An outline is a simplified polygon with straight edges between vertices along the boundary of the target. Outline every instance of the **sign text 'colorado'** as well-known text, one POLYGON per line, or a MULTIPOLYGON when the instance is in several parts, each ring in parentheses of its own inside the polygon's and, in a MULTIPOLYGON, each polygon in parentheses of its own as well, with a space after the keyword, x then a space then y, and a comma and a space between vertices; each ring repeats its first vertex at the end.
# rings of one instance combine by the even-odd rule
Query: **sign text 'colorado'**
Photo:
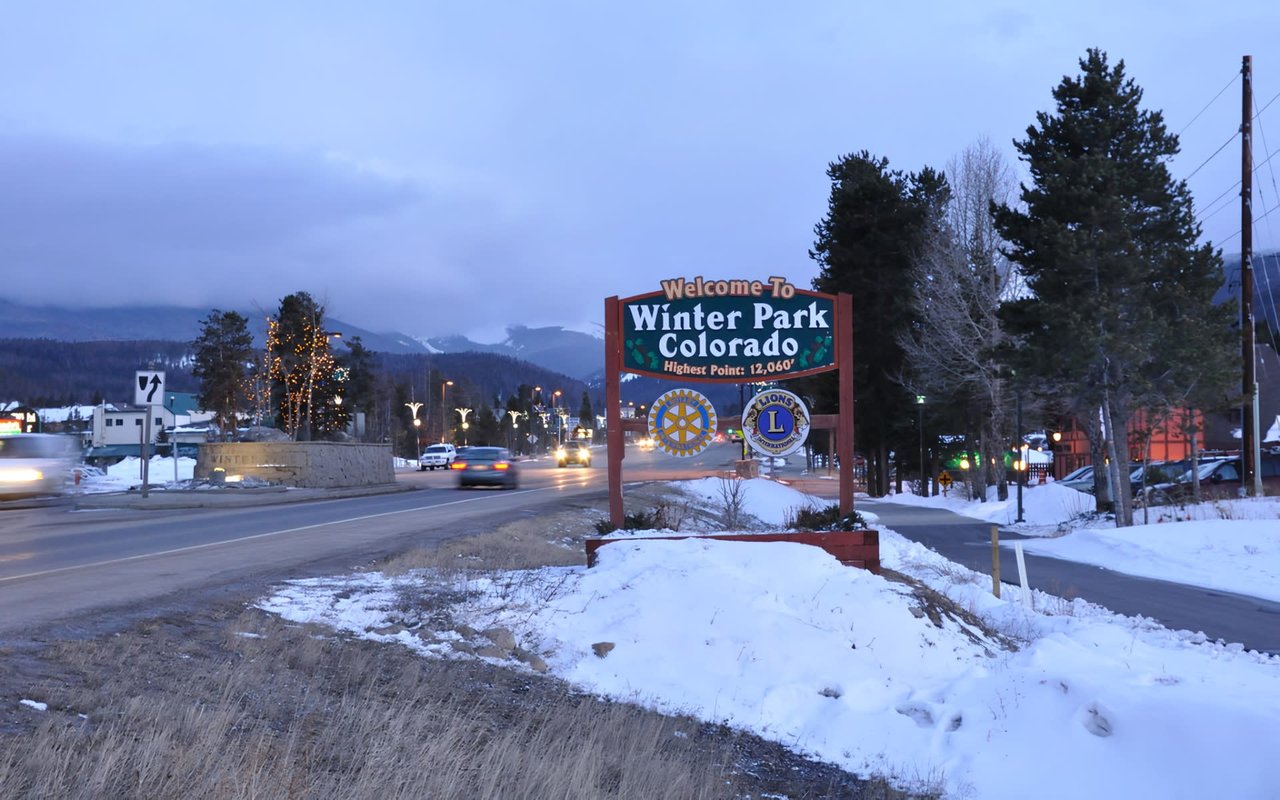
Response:
POLYGON ((747 382, 778 379, 835 369, 835 296, 798 289, 781 277, 771 277, 767 280, 710 280, 699 278, 662 280, 662 290, 621 300, 624 371, 708 382, 747 382))

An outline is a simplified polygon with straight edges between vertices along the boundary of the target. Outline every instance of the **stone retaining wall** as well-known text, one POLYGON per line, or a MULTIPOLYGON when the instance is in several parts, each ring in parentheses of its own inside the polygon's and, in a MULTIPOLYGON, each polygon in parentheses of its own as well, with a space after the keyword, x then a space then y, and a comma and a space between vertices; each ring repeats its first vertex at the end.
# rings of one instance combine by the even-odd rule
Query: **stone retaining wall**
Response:
POLYGON ((391 446, 386 444, 312 442, 232 442, 199 444, 194 475, 196 479, 214 479, 216 470, 221 469, 226 476, 238 475, 254 477, 283 485, 308 488, 334 488, 392 483, 395 479, 391 446))

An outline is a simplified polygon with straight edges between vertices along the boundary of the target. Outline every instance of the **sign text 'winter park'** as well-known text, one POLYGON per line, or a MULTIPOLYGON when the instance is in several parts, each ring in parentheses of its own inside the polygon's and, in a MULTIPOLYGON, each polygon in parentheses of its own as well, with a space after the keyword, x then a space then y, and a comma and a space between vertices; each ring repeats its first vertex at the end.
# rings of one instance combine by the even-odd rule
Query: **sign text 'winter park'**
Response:
POLYGON ((773 380, 835 369, 835 296, 799 289, 781 277, 771 277, 767 280, 710 280, 699 277, 689 279, 677 278, 660 281, 663 290, 620 300, 624 349, 623 370, 660 377, 717 382, 742 382, 773 380))

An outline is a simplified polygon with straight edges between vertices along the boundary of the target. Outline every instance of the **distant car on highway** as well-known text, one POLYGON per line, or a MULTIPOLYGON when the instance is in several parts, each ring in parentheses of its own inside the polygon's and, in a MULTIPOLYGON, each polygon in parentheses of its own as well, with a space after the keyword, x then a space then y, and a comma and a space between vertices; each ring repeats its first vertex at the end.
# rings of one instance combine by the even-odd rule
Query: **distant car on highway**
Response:
POLYGON ((569 441, 556 450, 557 467, 563 468, 570 464, 575 464, 587 467, 591 467, 591 451, 585 442, 569 441))
POLYGON ((508 449, 497 447, 469 447, 464 456, 458 458, 450 467, 458 476, 458 488, 466 488, 476 486, 499 486, 505 488, 514 489, 518 487, 518 469, 508 449))
POLYGON ((61 494, 66 488, 74 453, 74 443, 69 437, 46 434, 15 434, 0 437, 0 498, 9 499, 47 495, 61 494))
POLYGON ((457 457, 457 451, 453 445, 448 443, 441 443, 428 446, 421 454, 419 460, 419 471, 440 468, 448 469, 455 461, 457 457))

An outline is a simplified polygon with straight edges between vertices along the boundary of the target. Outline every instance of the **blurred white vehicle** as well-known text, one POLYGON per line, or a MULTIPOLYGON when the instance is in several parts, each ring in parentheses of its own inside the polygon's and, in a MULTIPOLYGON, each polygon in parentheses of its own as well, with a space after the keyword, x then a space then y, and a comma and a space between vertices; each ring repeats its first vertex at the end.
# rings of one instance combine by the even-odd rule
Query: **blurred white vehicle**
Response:
POLYGON ((0 437, 0 499, 59 494, 65 490, 73 460, 74 440, 64 436, 43 434, 18 434, 0 437))

